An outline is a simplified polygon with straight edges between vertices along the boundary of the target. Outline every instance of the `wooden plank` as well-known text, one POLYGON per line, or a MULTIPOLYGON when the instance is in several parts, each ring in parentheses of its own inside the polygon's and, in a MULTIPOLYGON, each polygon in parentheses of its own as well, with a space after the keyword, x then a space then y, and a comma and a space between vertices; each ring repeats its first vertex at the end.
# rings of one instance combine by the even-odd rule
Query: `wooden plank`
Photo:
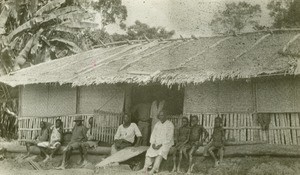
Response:
MULTIPOLYGON (((282 144, 286 144, 285 131, 282 129, 280 129, 281 134, 282 144)), ((278 113, 279 121, 280 126, 285 127, 284 122, 284 120, 281 114, 279 114, 278 113)))
MULTIPOLYGON (((288 137, 288 141, 289 145, 292 145, 292 138, 291 129, 286 129, 287 137, 288 137)), ((290 115, 287 113, 285 114, 284 115, 286 120, 285 121, 286 126, 290 127, 291 125, 290 119, 290 115)))
MULTIPOLYGON (((247 131, 246 127, 243 131, 243 137, 244 135, 243 140, 243 141, 247 141, 247 131)), ((243 114, 243 118, 244 122, 243 121, 244 126, 247 126, 247 121, 248 117, 247 119, 247 114, 243 114)))
MULTIPOLYGON (((297 114, 293 113, 291 115, 291 125, 292 127, 296 127, 296 118, 299 116, 297 114)), ((295 129, 292 129, 292 135, 293 145, 297 145, 298 144, 297 141, 297 133, 295 129)))
MULTIPOLYGON (((300 116, 299 112, 296 117, 295 115, 295 123, 296 127, 300 126, 299 120, 300 122, 299 118, 300 116)), ((296 130, 297 144, 300 145, 300 130, 298 129, 296 130)))
MULTIPOLYGON (((272 129, 273 139, 273 144, 278 144, 277 132, 278 131, 274 129, 273 131, 272 129)), ((275 118, 274 114, 270 114, 271 120, 271 127, 273 128, 277 127, 275 125, 275 118)))

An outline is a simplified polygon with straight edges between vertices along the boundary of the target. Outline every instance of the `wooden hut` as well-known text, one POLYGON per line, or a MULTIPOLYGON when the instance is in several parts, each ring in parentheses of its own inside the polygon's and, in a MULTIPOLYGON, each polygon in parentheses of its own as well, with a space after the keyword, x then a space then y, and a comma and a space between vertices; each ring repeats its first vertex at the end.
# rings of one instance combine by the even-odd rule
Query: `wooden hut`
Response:
POLYGON ((73 125, 72 119, 77 115, 82 115, 87 118, 94 115, 95 123, 95 137, 104 141, 111 142, 117 125, 121 122, 120 117, 121 113, 128 110, 134 102, 134 89, 139 89, 143 94, 161 92, 174 104, 168 105, 178 110, 171 119, 177 126, 180 122, 180 116, 198 115, 200 123, 212 133, 215 118, 218 113, 222 116, 227 138, 237 142, 252 141, 266 141, 271 144, 287 144, 300 145, 300 76, 300 57, 300 30, 294 30, 286 30, 266 31, 242 34, 237 36, 224 36, 162 41, 139 41, 123 44, 118 43, 108 44, 104 47, 29 67, 0 78, 0 82, 13 86, 19 86, 20 91, 19 104, 19 139, 30 139, 35 135, 38 129, 38 123, 42 120, 47 120, 51 122, 58 117, 63 119, 65 129, 69 130, 73 125))

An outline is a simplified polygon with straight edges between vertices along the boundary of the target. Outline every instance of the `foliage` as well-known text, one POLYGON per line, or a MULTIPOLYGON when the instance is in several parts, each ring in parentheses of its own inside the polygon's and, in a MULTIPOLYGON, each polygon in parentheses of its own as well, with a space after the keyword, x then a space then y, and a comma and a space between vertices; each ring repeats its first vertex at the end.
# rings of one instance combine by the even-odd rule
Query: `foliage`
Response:
POLYGON ((288 27, 286 28, 293 27, 299 27, 300 25, 300 0, 273 0, 268 3, 267 7, 270 11, 269 15, 274 19, 273 26, 273 27, 277 28, 288 27))
POLYGON ((238 33, 242 31, 244 29, 249 26, 254 26, 258 24, 258 18, 260 17, 261 9, 260 5, 252 5, 248 3, 244 2, 240 2, 238 3, 232 2, 234 3, 229 3, 225 4, 225 9, 223 10, 219 10, 216 14, 215 12, 214 17, 210 24, 210 25, 212 29, 215 33, 238 33))
POLYGON ((101 44, 101 42, 106 43, 119 41, 134 40, 138 40, 145 39, 145 35, 148 39, 168 39, 172 37, 175 33, 175 30, 169 31, 162 27, 151 27, 148 25, 139 21, 136 21, 134 25, 128 27, 127 28, 125 24, 121 24, 126 33, 124 34, 119 34, 115 33, 111 35, 104 30, 106 29, 101 29, 86 33, 87 37, 96 45, 101 44))
POLYGON ((105 26, 112 23, 116 23, 117 22, 116 20, 124 21, 127 17, 127 10, 125 6, 123 5, 121 0, 99 0, 95 2, 92 2, 92 7, 93 5, 94 9, 100 12, 102 16, 101 22, 103 26, 105 26))
POLYGON ((0 74, 5 74, 11 71, 50 60, 55 59, 90 49, 93 44, 97 43, 94 38, 89 37, 90 29, 94 28, 98 25, 93 22, 96 12, 93 8, 102 13, 102 24, 105 25, 119 21, 125 20, 127 16, 127 11, 125 6, 123 6, 121 0, 100 0, 96 1, 84 0, 21 0, 10 0, 6 1, 0 1, 1 10, 0 15, 0 57, 2 61, 0 74))

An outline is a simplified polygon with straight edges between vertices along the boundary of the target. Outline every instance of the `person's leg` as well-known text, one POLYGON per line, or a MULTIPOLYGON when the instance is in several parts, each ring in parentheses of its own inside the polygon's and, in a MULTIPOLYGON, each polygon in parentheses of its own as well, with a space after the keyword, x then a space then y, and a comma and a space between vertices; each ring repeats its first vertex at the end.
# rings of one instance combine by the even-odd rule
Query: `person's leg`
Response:
POLYGON ((173 167, 172 172, 176 172, 176 158, 177 150, 178 149, 174 148, 175 149, 173 155, 173 167))
POLYGON ((213 146, 211 147, 210 147, 208 151, 209 151, 209 152, 213 158, 215 162, 215 166, 219 165, 218 164, 218 161, 213 151, 214 149, 215 151, 215 147, 213 146))
POLYGON ((58 151, 61 145, 60 142, 58 142, 54 144, 54 148, 55 147, 52 151, 51 149, 50 159, 52 159, 54 154, 58 151))
POLYGON ((47 149, 43 147, 39 147, 39 148, 41 152, 42 153, 46 156, 44 160, 43 161, 43 162, 47 162, 50 156, 47 154, 46 150, 47 149))
POLYGON ((66 161, 70 159, 70 156, 72 151, 72 147, 69 146, 69 145, 63 150, 63 154, 61 166, 60 166, 56 169, 65 169, 66 165, 65 167, 66 161))
POLYGON ((189 157, 189 164, 187 173, 191 173, 192 169, 190 168, 192 167, 193 155, 196 150, 196 147, 194 146, 192 146, 191 150, 190 150, 188 155, 189 157))
POLYGON ((212 145, 212 141, 210 141, 204 148, 203 155, 204 157, 208 157, 209 155, 208 150, 212 145))
POLYGON ((84 166, 88 164, 87 159, 87 154, 88 144, 85 142, 81 144, 80 147, 80 148, 82 151, 83 156, 82 157, 82 166, 84 166))
POLYGON ((154 164, 152 170, 148 173, 151 175, 158 172, 159 170, 160 165, 163 159, 163 157, 161 156, 157 156, 155 159, 154 164))
POLYGON ((221 147, 219 150, 220 159, 220 163, 224 162, 223 161, 224 151, 224 147, 221 147))
POLYGON ((177 172, 180 172, 182 170, 180 168, 182 159, 183 151, 183 146, 179 151, 179 160, 177 168, 177 172))
POLYGON ((33 146, 35 144, 32 142, 27 142, 25 143, 27 154, 22 158, 24 159, 30 156, 30 146, 33 146))
POLYGON ((142 170, 139 171, 141 172, 145 172, 143 173, 147 172, 148 168, 153 164, 154 160, 154 158, 146 156, 145 158, 145 162, 144 166, 142 170))

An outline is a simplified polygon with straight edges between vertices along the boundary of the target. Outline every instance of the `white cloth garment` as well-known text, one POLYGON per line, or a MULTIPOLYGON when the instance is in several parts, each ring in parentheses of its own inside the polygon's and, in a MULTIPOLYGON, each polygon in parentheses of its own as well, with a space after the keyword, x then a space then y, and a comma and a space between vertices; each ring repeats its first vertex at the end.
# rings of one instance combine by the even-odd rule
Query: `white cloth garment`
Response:
POLYGON ((164 100, 159 102, 156 100, 152 102, 150 113, 150 118, 152 118, 151 131, 153 131, 153 129, 156 123, 159 121, 158 116, 158 115, 163 108, 165 103, 165 101, 164 100))
POLYGON ((172 122, 168 120, 167 120, 163 123, 160 121, 157 122, 151 135, 150 141, 151 145, 150 147, 147 151, 146 156, 151 157, 161 156, 165 159, 167 159, 167 156, 172 145, 174 145, 174 126, 172 122), (162 145, 159 150, 154 150, 152 147, 152 144, 158 145, 162 144, 162 145))
POLYGON ((53 126, 51 128, 52 131, 50 139, 50 143, 53 144, 53 143, 61 140, 61 133, 59 131, 60 128, 55 128, 57 127, 53 126))
POLYGON ((119 126, 114 138, 115 140, 118 139, 124 139, 132 143, 134 142, 134 140, 135 136, 139 137, 143 136, 142 135, 140 131, 135 123, 131 123, 129 127, 125 128, 124 128, 123 124, 119 126))

